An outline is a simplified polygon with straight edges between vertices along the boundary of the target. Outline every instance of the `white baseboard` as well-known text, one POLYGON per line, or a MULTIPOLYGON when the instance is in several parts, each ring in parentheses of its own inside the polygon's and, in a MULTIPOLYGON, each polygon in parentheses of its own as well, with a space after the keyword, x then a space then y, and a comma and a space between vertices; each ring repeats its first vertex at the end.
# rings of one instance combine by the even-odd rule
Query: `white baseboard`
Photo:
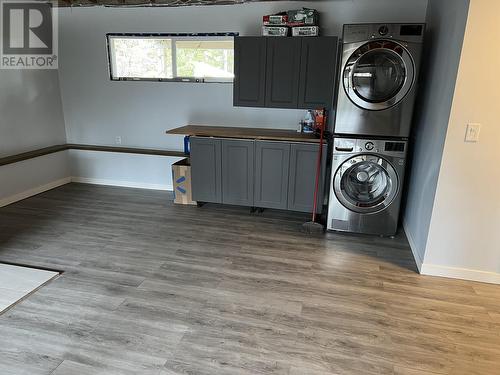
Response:
POLYGON ((44 192, 66 184, 71 182, 71 177, 66 177, 61 179, 60 179, 41 186, 36 187, 14 195, 6 198, 0 199, 0 208, 22 200, 30 197, 44 192))
POLYGON ((71 177, 71 181, 74 182, 101 185, 113 186, 134 188, 147 189, 152 190, 173 191, 173 186, 166 184, 152 184, 135 182, 116 180, 100 179, 80 177, 71 177))
POLYGON ((406 221, 403 220, 403 227, 420 274, 430 276, 444 277, 457 279, 466 280, 496 284, 500 284, 500 273, 491 272, 455 267, 444 266, 425 263, 418 252, 415 242, 412 237, 411 233, 408 229, 406 221))
POLYGON ((453 278, 458 279, 475 281, 494 284, 500 284, 500 273, 491 272, 455 267, 450 267, 437 265, 427 264, 422 264, 421 274, 425 275, 434 276, 453 278))
POLYGON ((411 250, 418 269, 419 273, 422 273, 423 260, 417 250, 417 247, 409 230, 407 226, 407 224, 405 220, 403 220, 403 228, 409 243, 410 247, 411 250))

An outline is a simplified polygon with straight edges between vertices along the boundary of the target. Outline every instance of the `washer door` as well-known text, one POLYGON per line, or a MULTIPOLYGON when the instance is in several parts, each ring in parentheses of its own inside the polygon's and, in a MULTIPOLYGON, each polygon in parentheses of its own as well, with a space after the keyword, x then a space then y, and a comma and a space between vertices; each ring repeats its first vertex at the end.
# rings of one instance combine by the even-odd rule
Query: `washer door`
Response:
POLYGON ((352 102, 363 109, 372 110, 381 110, 389 108, 400 102, 410 90, 413 85, 415 70, 413 60, 409 52, 400 44, 390 40, 377 40, 365 44, 355 50, 346 63, 343 77, 345 92, 352 102))
POLYGON ((344 162, 337 170, 334 177, 334 190, 338 200, 349 210, 359 213, 375 213, 383 210, 393 202, 398 192, 398 177, 396 172, 392 165, 382 157, 375 155, 366 154, 352 157, 344 162))

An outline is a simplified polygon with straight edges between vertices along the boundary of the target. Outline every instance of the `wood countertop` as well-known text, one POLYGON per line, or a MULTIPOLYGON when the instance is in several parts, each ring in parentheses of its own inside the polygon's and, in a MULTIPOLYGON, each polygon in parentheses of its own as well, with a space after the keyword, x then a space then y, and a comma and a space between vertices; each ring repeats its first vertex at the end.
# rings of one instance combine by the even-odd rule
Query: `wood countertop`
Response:
POLYGON ((319 143, 319 138, 312 134, 305 134, 290 130, 284 130, 264 128, 229 127, 221 126, 195 125, 188 125, 182 127, 176 128, 166 131, 166 134, 170 134, 196 136, 201 136, 227 138, 252 139, 261 140, 272 140, 281 141, 300 142, 319 143))

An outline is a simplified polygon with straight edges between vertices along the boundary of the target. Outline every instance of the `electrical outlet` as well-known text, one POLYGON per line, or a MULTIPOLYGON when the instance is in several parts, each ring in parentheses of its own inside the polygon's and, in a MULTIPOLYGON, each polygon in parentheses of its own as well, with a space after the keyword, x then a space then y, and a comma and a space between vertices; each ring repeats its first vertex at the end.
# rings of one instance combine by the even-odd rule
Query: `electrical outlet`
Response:
POLYGON ((115 139, 115 144, 120 145, 122 144, 122 140, 121 136, 116 136, 115 139))
POLYGON ((478 142, 479 140, 479 136, 480 132, 481 124, 477 123, 468 123, 467 126, 466 131, 465 142, 478 142))

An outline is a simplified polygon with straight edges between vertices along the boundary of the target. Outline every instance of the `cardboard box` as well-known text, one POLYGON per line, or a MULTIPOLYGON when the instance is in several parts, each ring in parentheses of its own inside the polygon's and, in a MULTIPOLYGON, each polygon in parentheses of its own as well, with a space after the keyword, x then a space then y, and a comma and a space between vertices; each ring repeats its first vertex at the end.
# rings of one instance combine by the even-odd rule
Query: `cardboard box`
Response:
POLYGON ((288 16, 288 26, 315 26, 319 25, 319 13, 314 9, 303 8, 296 10, 291 10, 287 12, 288 16))
POLYGON ((289 32, 289 28, 285 26, 285 27, 266 26, 262 26, 262 35, 265 36, 288 36, 289 32))
POLYGON ((172 165, 172 171, 174 194, 174 203, 178 204, 191 205, 195 205, 198 203, 192 200, 191 172, 191 168, 189 158, 185 158, 173 164, 172 165))
POLYGON ((292 36, 319 36, 319 27, 317 26, 300 26, 296 27, 292 27, 292 36))
POLYGON ((286 13, 282 13, 282 14, 269 15, 263 16, 263 25, 270 26, 282 26, 280 25, 287 26, 288 16, 286 13))

